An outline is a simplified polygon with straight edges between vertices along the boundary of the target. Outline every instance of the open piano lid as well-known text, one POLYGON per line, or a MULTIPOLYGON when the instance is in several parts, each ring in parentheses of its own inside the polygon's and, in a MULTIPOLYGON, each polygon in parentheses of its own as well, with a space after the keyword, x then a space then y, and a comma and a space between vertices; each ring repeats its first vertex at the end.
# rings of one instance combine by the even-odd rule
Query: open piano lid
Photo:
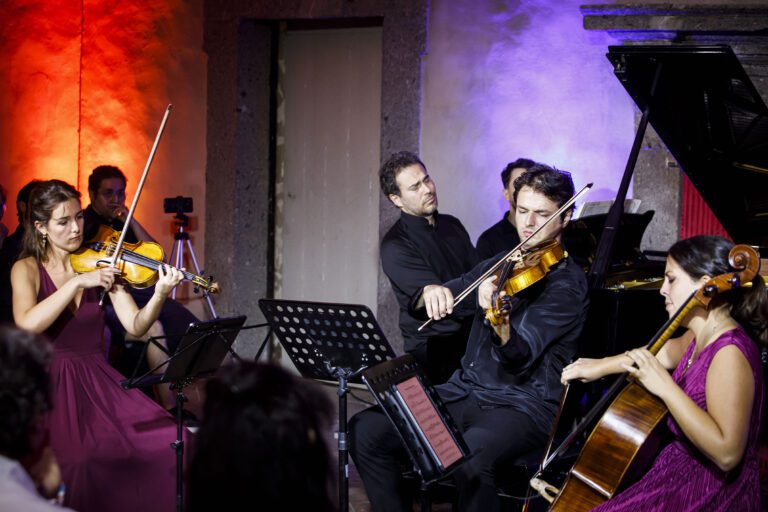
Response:
POLYGON ((768 247, 768 109, 731 49, 724 45, 711 46, 610 46, 607 56, 614 66, 616 75, 642 112, 651 100, 649 121, 679 164, 735 242, 768 247), (655 94, 649 97, 658 64, 661 68, 655 94))

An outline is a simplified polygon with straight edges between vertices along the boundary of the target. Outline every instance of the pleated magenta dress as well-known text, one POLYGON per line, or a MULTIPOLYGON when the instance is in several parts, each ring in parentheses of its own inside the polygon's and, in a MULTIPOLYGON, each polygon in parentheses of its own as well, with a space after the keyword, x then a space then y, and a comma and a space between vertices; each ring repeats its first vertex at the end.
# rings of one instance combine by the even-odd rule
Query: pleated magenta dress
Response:
POLYGON ((741 327, 725 333, 702 351, 686 371, 686 364, 694 349, 695 339, 673 374, 674 381, 701 407, 706 411, 706 375, 713 358, 719 349, 729 345, 735 345, 740 349, 750 363, 755 384, 755 393, 748 440, 743 460, 737 467, 727 472, 722 471, 686 438, 677 424, 670 416, 667 422, 675 439, 662 450, 648 473, 639 481, 612 499, 592 510, 601 512, 612 511, 723 511, 756 512, 761 509, 758 458, 760 418, 764 397, 763 379, 758 348, 741 327))

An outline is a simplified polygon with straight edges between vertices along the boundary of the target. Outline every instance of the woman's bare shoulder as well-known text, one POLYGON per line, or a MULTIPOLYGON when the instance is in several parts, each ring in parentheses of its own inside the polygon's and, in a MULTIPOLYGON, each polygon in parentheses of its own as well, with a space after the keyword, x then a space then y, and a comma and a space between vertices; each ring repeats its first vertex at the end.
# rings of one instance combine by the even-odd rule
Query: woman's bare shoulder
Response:
POLYGON ((13 266, 11 272, 12 280, 22 278, 31 279, 35 281, 39 279, 39 274, 37 261, 34 257, 30 256, 16 261, 13 266))

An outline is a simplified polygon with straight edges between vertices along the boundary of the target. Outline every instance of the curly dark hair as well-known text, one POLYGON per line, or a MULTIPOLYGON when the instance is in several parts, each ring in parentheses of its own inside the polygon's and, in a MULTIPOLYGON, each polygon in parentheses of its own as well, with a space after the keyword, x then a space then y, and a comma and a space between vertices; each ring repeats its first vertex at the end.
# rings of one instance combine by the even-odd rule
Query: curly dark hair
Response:
POLYGON ((384 195, 388 197, 392 194, 400 196, 400 191, 396 181, 397 175, 404 169, 412 165, 419 164, 426 170, 426 166, 415 153, 407 151, 401 151, 390 156, 382 165, 379 171, 379 177, 381 190, 384 195))
POLYGON ((218 377, 207 381, 203 419, 197 437, 189 474, 189 511, 235 510, 256 499, 263 510, 303 511, 310 510, 323 512, 335 510, 332 494, 334 479, 330 454, 323 436, 331 422, 332 404, 329 398, 316 384, 293 375, 278 366, 245 362, 222 368, 218 377))
MULTIPOLYGON (((699 235, 674 243, 667 254, 693 279, 698 279, 703 276, 713 277, 735 271, 729 264, 729 254, 734 245, 731 241, 721 236, 709 235, 699 235)), ((764 346, 768 346, 768 298, 763 277, 758 274, 752 281, 752 287, 741 287, 718 295, 713 304, 727 303, 730 308, 730 314, 745 330, 753 340, 764 346)))
POLYGON ((532 160, 524 158, 519 158, 514 161, 507 164, 507 165, 501 173, 501 179, 503 184, 503 188, 507 188, 509 184, 512 172, 514 169, 521 168, 527 170, 529 170, 537 164, 532 160))
MULTIPOLYGON (((515 188, 514 195, 515 202, 517 202, 517 197, 521 187, 528 186, 536 192, 542 194, 557 204, 558 208, 565 204, 575 193, 575 187, 570 173, 544 164, 535 164, 518 177, 514 183, 515 188)), ((573 205, 569 210, 562 213, 563 220, 567 213, 573 210, 573 205)))
POLYGON ((13 459, 19 460, 30 454, 33 447, 30 444, 30 435, 34 430, 41 416, 51 409, 50 382, 47 368, 51 355, 49 343, 41 336, 6 325, 0 325, 0 454, 13 459))

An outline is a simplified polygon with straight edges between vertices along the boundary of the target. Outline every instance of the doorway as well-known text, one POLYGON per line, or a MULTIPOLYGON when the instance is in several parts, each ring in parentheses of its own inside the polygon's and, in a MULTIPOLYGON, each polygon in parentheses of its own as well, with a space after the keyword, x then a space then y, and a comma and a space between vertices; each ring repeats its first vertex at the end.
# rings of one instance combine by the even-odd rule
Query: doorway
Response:
POLYGON ((375 312, 377 305, 379 229, 379 190, 377 170, 380 160, 381 118, 381 27, 281 30, 278 60, 275 199, 275 297, 294 300, 365 304, 375 312))

